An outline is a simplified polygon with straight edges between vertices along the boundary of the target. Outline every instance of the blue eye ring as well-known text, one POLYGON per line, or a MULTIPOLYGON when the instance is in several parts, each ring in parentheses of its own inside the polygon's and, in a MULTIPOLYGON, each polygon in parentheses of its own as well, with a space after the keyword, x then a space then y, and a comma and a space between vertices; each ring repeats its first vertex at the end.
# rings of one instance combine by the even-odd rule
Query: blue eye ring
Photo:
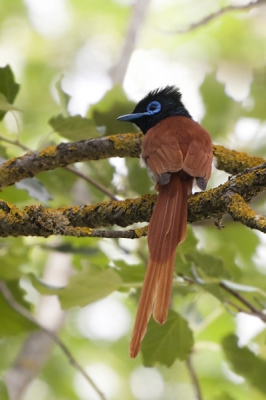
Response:
POLYGON ((148 115, 151 115, 159 113, 161 109, 161 104, 157 101, 153 101, 148 105, 146 110, 147 110, 148 115))

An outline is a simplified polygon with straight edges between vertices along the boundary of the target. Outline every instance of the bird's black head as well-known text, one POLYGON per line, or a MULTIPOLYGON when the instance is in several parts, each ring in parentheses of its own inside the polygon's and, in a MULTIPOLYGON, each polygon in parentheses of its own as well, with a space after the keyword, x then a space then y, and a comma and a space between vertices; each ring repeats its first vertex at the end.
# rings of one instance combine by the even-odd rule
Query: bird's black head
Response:
POLYGON ((134 109, 132 114, 128 114, 117 118, 118 120, 123 121, 132 122, 136 124, 141 130, 144 134, 150 129, 163 119, 164 119, 170 116, 185 116, 189 118, 192 118, 188 111, 186 109, 181 100, 181 94, 179 90, 174 86, 165 86, 167 87, 157 89, 152 91, 139 102, 134 109))

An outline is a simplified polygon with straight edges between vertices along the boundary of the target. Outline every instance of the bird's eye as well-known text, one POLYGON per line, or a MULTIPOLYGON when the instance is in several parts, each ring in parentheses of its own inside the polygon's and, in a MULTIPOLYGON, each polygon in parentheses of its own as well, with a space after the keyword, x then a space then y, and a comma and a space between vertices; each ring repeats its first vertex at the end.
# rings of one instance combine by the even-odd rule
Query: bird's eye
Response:
POLYGON ((161 109, 161 104, 157 101, 152 101, 147 107, 147 113, 151 115, 154 114, 158 113, 161 109))

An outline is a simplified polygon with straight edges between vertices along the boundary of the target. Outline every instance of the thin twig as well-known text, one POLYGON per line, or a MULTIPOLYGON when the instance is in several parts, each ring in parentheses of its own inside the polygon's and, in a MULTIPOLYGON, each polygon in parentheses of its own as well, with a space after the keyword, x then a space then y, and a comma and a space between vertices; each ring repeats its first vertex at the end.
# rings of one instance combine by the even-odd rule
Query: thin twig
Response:
POLYGON ((197 376, 192 363, 191 359, 191 355, 190 354, 186 361, 187 366, 189 374, 191 378, 192 383, 194 388, 195 394, 197 400, 201 400, 203 399, 200 388, 197 376))
POLYGON ((266 316, 263 312, 259 310, 254 306, 244 297, 241 294, 234 290, 228 287, 224 282, 220 282, 219 285, 221 287, 237 299, 249 309, 253 314, 254 315, 260 318, 262 321, 266 322, 266 316))
POLYGON ((252 314, 248 311, 239 306, 230 300, 227 299, 225 300, 227 304, 233 307, 239 312, 241 312, 249 315, 252 314))
MULTIPOLYGON (((236 291, 230 288, 223 282, 218 282, 218 285, 229 293, 243 304, 249 309, 247 310, 246 310, 231 301, 225 298, 225 302, 230 305, 234 307, 238 312, 241 312, 258 317, 264 322, 266 322, 266 314, 265 314, 254 306, 244 297, 236 291)), ((193 279, 182 274, 179 274, 182 278, 190 284, 194 284, 198 285, 198 282, 197 282, 193 279)), ((204 288, 204 283, 200 285, 204 288)))
POLYGON ((31 149, 19 142, 19 140, 12 140, 5 137, 1 135, 0 136, 0 141, 2 141, 13 145, 25 151, 32 151, 31 149))
POLYGON ((63 168, 81 178, 87 182, 92 185, 100 191, 107 195, 109 197, 113 200, 118 200, 118 198, 103 186, 94 180, 90 178, 84 174, 77 170, 71 167, 67 166, 63 168))
POLYGON ((106 400, 106 398, 100 390, 86 372, 81 366, 75 359, 71 353, 61 340, 59 339, 57 335, 37 322, 33 316, 22 306, 15 300, 12 294, 4 281, 0 281, 0 291, 4 297, 10 307, 19 314, 32 323, 44 332, 59 346, 68 359, 70 363, 74 368, 80 372, 87 381, 94 389, 98 394, 102 400, 106 400))
POLYGON ((183 29, 171 30, 172 31, 167 30, 163 30, 163 33, 170 34, 183 34, 194 31, 195 30, 200 27, 205 25, 211 21, 218 18, 226 13, 228 13, 234 11, 238 11, 251 9, 255 7, 266 3, 266 0, 257 0, 256 2, 248 3, 250 4, 236 6, 230 5, 223 8, 205 17, 201 20, 197 22, 192 24, 187 28, 183 29))

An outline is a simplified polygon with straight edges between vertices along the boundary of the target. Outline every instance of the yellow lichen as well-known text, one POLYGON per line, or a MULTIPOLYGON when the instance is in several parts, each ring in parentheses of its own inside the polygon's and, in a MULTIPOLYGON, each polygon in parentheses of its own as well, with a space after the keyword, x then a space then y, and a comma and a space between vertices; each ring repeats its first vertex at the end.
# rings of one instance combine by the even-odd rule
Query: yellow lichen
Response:
POLYGON ((134 146, 136 145, 134 144, 136 139, 142 139, 143 135, 140 131, 136 133, 119 134, 110 136, 109 135, 108 139, 113 142, 114 146, 117 150, 124 150, 125 148, 125 141, 131 148, 132 144, 134 146))
POLYGON ((234 150, 231 150, 219 145, 213 145, 213 153, 217 160, 217 168, 225 171, 229 173, 235 174, 240 172, 247 168, 250 168, 261 164, 266 161, 262 158, 248 155, 246 152, 238 152, 234 150))
POLYGON ((147 234, 148 229, 148 225, 147 225, 142 228, 138 228, 134 230, 136 235, 137 235, 138 239, 139 238, 143 236, 146 236, 147 234))
POLYGON ((45 148, 39 152, 39 157, 54 157, 56 154, 56 146, 49 146, 45 148))

